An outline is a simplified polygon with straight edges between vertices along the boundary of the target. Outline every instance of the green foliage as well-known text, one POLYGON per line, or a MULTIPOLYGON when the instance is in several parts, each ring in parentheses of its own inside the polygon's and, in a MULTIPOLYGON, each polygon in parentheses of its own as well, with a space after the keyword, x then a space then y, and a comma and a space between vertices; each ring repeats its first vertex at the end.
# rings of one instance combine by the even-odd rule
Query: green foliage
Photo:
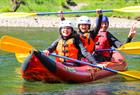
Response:
MULTIPOLYGON (((83 6, 81 6, 76 10, 88 10, 105 9, 115 9, 131 6, 136 6, 140 5, 140 0, 71 0, 73 1, 77 4, 80 5, 80 4, 82 5, 83 3, 83 6)), ((21 5, 17 11, 20 12, 56 12, 61 10, 66 11, 73 11, 75 10, 67 9, 66 9, 62 7, 62 3, 69 7, 67 3, 66 4, 66 0, 22 0, 26 3, 25 5, 21 4, 21 5)), ((13 5, 11 1, 12 0, 0 0, 0 4, 1 4, 0 8, 0 12, 10 12, 8 11, 12 10, 13 5)), ((139 16, 139 14, 133 13, 112 12, 114 13, 109 12, 111 13, 103 13, 108 16, 109 16, 126 17, 131 18, 135 16, 139 16)), ((84 14, 90 16, 94 16, 97 14, 93 13, 87 13, 89 14, 84 14)), ((70 15, 66 15, 69 16, 79 16, 79 14, 72 14, 70 15)))
POLYGON ((0 12, 10 12, 11 11, 10 8, 6 7, 2 8, 1 7, 0 12))

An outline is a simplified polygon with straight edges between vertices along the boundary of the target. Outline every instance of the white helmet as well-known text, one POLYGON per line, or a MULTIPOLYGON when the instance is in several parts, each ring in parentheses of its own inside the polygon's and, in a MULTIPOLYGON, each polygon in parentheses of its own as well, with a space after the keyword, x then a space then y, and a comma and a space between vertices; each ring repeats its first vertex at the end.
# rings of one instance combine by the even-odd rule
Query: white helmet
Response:
POLYGON ((72 27, 73 29, 73 25, 72 22, 68 20, 65 20, 60 22, 60 27, 72 27))
POLYGON ((78 26, 80 24, 89 24, 90 26, 91 22, 91 21, 89 17, 85 16, 80 16, 82 17, 79 17, 77 22, 78 26))

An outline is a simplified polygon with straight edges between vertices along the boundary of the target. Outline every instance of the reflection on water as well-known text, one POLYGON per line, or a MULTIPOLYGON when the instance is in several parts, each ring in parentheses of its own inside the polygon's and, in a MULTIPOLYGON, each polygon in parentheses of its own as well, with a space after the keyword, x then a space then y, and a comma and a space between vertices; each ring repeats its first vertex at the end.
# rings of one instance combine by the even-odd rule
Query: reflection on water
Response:
MULTIPOLYGON (((28 82, 22 79, 21 73, 20 70, 21 63, 18 63, 15 58, 14 54, 9 53, 0 51, 0 95, 16 95, 14 94, 21 95, 48 95, 140 95, 140 81, 133 80, 129 81, 124 78, 123 76, 119 75, 114 76, 95 81, 93 82, 81 84, 70 84, 62 83, 54 84, 50 84, 39 82, 28 82)), ((28 42, 32 45, 37 49, 44 49, 54 40, 58 37, 58 33, 54 31, 56 31, 56 29, 50 29, 32 28, 0 28, 0 37, 3 35, 10 35, 15 37, 20 38, 28 42)), ((140 71, 140 56, 138 55, 131 55, 123 54, 126 58, 129 65, 129 69, 140 71)), ((112 29, 114 35, 118 38, 123 42, 124 41, 127 34, 126 31, 128 31, 128 29, 116 29, 112 29), (120 31, 118 32, 120 33, 116 33, 116 31, 120 31), (123 30, 125 32, 119 32, 123 30)), ((135 41, 139 41, 140 35, 136 35, 138 36, 133 40, 135 41)))
POLYGON ((65 95, 69 95, 71 92, 71 95, 116 95, 112 93, 112 89, 108 89, 107 86, 103 85, 97 85, 98 87, 87 86, 86 88, 82 88, 71 90, 65 91, 62 93, 60 94, 65 95))
POLYGON ((131 55, 131 58, 138 59, 140 59, 140 55, 131 55))
POLYGON ((55 84, 49 84, 37 82, 32 82, 22 81, 22 84, 17 86, 18 88, 18 93, 21 93, 27 95, 47 95, 45 94, 50 95, 139 95, 140 93, 140 81, 128 81, 122 76, 116 75, 114 76, 108 77, 104 79, 98 80, 93 82, 82 84, 65 84, 61 83, 55 84))
MULTIPOLYGON (((51 91, 47 90, 48 87, 46 85, 46 89, 42 90, 39 90, 39 89, 35 91, 34 87, 33 86, 25 85, 24 83, 24 87, 23 86, 22 90, 24 89, 23 94, 28 94, 33 95, 35 94, 40 95, 44 94, 51 95, 140 95, 140 87, 139 89, 140 83, 136 82, 132 82, 132 81, 130 82, 117 82, 111 83, 113 82, 107 83, 100 83, 96 84, 98 83, 90 84, 82 84, 76 85, 72 87, 69 87, 69 89, 62 90, 64 89, 51 90, 51 91)), ((65 85, 67 85, 66 83, 65 85)))
POLYGON ((140 88, 138 88, 140 84, 140 83, 134 82, 116 82, 112 83, 105 83, 107 84, 103 83, 93 85, 89 85, 82 87, 84 88, 80 87, 72 90, 64 91, 62 95, 69 95, 69 93, 72 93, 72 95, 139 95, 140 93, 140 88))

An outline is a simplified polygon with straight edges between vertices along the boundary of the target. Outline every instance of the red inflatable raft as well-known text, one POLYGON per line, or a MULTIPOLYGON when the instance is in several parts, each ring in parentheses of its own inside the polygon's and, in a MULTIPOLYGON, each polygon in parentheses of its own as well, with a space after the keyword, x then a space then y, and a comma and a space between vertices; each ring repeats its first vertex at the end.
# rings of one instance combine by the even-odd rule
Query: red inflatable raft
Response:
MULTIPOLYGON (((22 77, 26 80, 31 81, 41 81, 51 83, 61 82, 76 83, 90 82, 95 80, 103 78, 114 74, 116 74, 109 71, 100 69, 98 69, 98 68, 86 65, 76 66, 68 66, 58 62, 55 62, 53 59, 46 56, 42 53, 38 52, 34 52, 25 60, 27 61, 23 64, 21 69, 22 73, 22 77)), ((112 57, 112 61, 110 62, 102 62, 98 64, 107 64, 107 68, 110 68, 114 70, 122 71, 126 70, 127 64, 125 61, 125 59, 120 53, 116 52, 114 52, 112 57)))

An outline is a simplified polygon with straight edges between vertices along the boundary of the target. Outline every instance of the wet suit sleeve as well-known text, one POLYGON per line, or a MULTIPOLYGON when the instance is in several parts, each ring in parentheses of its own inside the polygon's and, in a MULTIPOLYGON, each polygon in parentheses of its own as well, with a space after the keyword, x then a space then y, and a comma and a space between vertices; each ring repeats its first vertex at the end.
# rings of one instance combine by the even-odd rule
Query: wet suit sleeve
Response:
MULTIPOLYGON (((122 43, 115 37, 110 33, 108 31, 108 35, 107 36, 109 40, 111 47, 118 48, 124 44, 122 43)), ((132 41, 132 38, 127 38, 126 42, 124 43, 128 43, 132 41)))
POLYGON ((90 61, 91 63, 96 64, 96 62, 94 58, 95 57, 91 55, 86 49, 83 45, 81 41, 79 41, 79 45, 82 55, 90 61))
POLYGON ((51 52, 55 51, 56 49, 56 47, 58 43, 59 39, 58 39, 52 43, 47 49, 48 50, 51 52))
POLYGON ((109 32, 108 31, 107 36, 109 40, 110 46, 115 48, 119 48, 122 44, 120 41, 109 32))
POLYGON ((101 27, 102 17, 103 15, 101 15, 103 14, 99 15, 98 19, 99 18, 96 24, 96 26, 91 32, 91 37, 94 39, 98 33, 101 27))
POLYGON ((124 43, 128 43, 132 41, 132 38, 127 38, 126 42, 124 43))

